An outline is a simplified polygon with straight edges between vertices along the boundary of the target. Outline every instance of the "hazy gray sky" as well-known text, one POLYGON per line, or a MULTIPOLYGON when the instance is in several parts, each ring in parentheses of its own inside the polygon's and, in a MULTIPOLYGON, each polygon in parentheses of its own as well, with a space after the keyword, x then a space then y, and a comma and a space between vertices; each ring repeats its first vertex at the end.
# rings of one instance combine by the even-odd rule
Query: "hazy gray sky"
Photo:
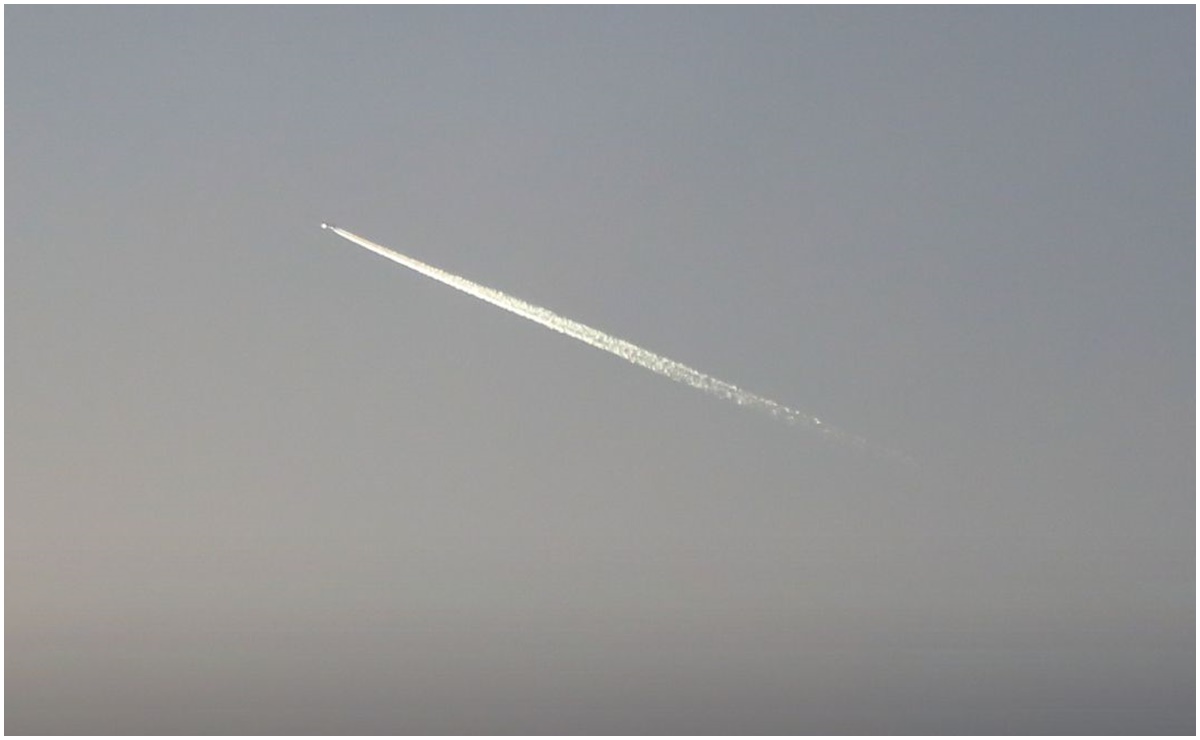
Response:
POLYGON ((1193 733, 1195 689, 1195 24, 1193 7, 211 8, 6 7, 6 730, 11 733, 1193 733), (436 284, 319 230, 322 220, 635 342, 917 458, 917 472, 857 454, 663 379, 436 284))

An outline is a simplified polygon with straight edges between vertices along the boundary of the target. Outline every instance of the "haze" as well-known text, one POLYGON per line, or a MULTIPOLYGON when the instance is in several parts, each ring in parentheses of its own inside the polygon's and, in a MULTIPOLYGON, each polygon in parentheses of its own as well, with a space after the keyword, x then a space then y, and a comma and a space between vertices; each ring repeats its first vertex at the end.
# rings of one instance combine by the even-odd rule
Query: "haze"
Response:
POLYGON ((6 731, 13 734, 1195 733, 1195 20, 1193 7, 536 7, 8 7, 6 15, 6 731), (326 220, 438 266, 572 317, 914 457, 916 472, 835 446, 658 377, 392 265, 317 228, 326 220))

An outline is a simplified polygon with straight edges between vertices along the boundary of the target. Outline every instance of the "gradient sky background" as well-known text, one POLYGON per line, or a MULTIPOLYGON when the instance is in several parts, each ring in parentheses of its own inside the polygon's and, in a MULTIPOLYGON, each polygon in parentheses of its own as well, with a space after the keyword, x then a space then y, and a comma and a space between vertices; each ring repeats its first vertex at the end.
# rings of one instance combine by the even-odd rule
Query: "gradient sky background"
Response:
POLYGON ((125 8, 6 7, 6 730, 11 733, 1193 733, 1195 700, 1195 25, 1193 7, 957 8, 125 8), (818 442, 810 435, 698 393, 452 291, 319 230, 322 220, 610 332, 915 457, 917 472, 818 442))

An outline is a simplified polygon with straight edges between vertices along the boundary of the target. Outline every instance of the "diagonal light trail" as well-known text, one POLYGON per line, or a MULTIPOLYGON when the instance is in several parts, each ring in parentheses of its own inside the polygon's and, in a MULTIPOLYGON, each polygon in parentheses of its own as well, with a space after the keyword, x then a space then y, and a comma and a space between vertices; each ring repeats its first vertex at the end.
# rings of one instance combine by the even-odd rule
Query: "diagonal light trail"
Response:
POLYGON ((324 228, 377 254, 460 291, 548 328, 620 357, 632 363, 721 399, 764 412, 785 423, 814 432, 831 441, 876 453, 910 465, 912 461, 901 453, 872 446, 862 438, 830 427, 814 416, 788 407, 765 397, 749 392, 683 364, 596 329, 559 315, 549 310, 437 268, 329 224, 321 224, 324 228))

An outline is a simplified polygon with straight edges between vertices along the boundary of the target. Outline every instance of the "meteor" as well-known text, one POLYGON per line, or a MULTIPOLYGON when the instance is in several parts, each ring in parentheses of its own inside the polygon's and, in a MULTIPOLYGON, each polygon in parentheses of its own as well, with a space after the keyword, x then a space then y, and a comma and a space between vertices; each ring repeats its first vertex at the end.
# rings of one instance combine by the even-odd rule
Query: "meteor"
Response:
POLYGON ((791 408, 708 375, 700 371, 583 324, 559 315, 550 310, 442 270, 378 244, 329 223, 321 223, 322 228, 379 255, 453 288, 550 329, 622 358, 674 381, 688 385, 712 396, 763 412, 787 424, 813 432, 830 441, 867 451, 910 465, 913 461, 902 453, 873 446, 863 438, 833 428, 815 416, 791 408))

